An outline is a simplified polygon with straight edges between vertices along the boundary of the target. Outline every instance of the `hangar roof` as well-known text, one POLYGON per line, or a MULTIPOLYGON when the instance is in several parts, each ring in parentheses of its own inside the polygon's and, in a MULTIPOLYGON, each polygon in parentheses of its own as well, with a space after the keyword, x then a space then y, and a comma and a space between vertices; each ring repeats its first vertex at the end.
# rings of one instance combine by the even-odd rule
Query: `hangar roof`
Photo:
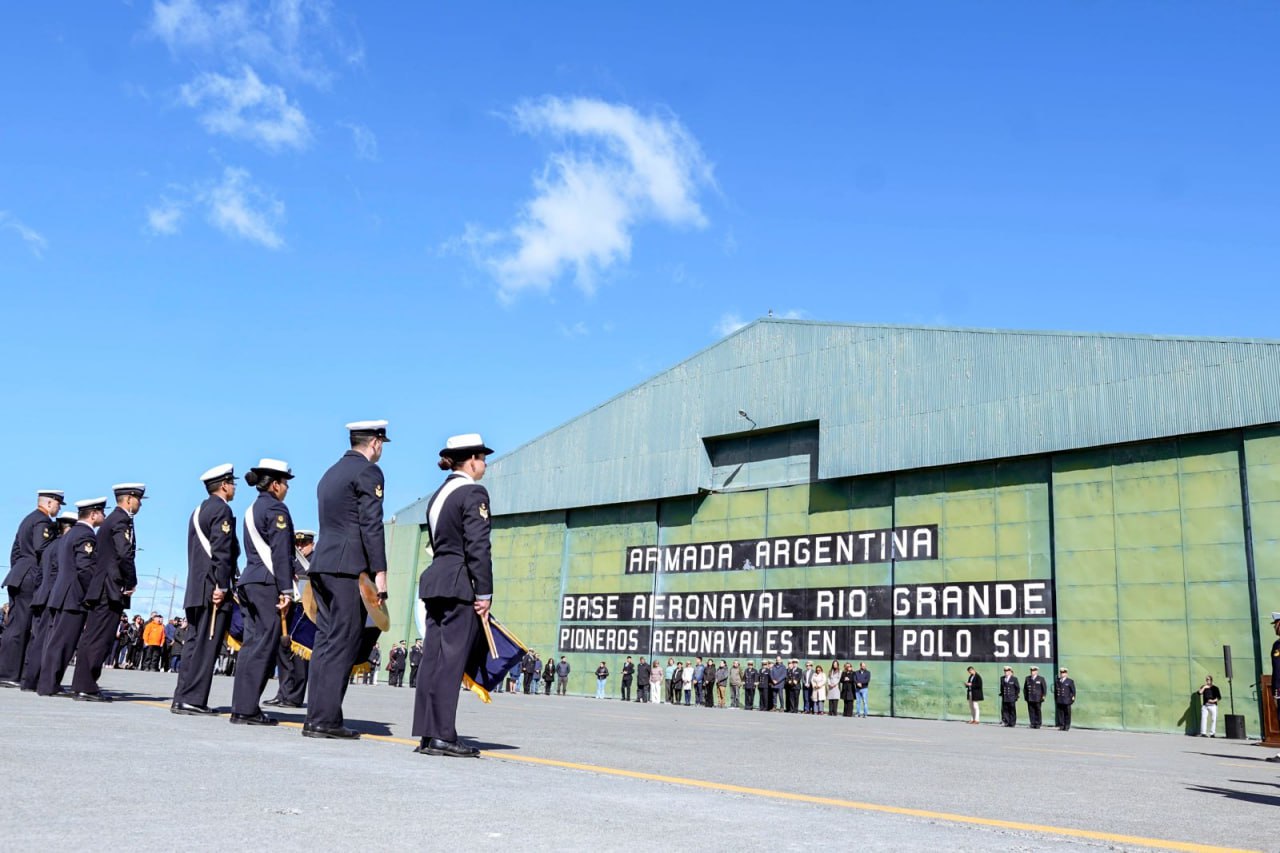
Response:
MULTIPOLYGON (((817 477, 829 479, 1019 456, 1280 422, 1280 341, 962 329, 828 323, 767 318, 756 321, 684 361, 492 461, 485 479, 500 515, 688 496, 710 485, 711 468, 704 439, 816 422, 819 447, 817 477)), ((425 498, 398 513, 407 520, 423 514, 425 498)))

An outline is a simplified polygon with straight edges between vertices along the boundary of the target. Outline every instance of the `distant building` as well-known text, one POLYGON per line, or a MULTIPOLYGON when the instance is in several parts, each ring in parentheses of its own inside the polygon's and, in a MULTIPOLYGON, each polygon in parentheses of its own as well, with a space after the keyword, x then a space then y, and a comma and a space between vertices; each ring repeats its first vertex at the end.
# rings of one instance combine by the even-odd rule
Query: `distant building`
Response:
MULTIPOLYGON (((484 482, 493 497, 496 612, 528 645, 569 657, 576 673, 624 656, 691 657, 865 661, 873 672, 873 711, 904 716, 965 719, 964 670, 972 663, 993 682, 1005 662, 1021 676, 1036 662, 1048 678, 1066 664, 1080 687, 1076 725, 1137 730, 1183 731, 1194 690, 1207 672, 1223 679, 1222 646, 1234 649, 1236 709, 1258 733, 1258 682, 1272 638, 1261 614, 1280 609, 1280 342, 1267 341, 850 325, 763 319, 523 446, 494 459, 484 482)), ((410 602, 429 556, 422 501, 400 510, 389 527, 394 601, 410 602)))

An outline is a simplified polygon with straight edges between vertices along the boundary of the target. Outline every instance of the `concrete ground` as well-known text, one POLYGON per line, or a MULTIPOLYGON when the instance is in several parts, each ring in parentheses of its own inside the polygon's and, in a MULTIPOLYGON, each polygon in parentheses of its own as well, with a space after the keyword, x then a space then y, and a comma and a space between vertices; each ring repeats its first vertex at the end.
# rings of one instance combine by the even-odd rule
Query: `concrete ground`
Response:
MULTIPOLYGON (((458 730, 486 750, 481 760, 420 756, 411 751, 412 690, 354 685, 345 700, 348 723, 368 735, 357 743, 303 739, 300 710, 276 714, 287 725, 271 728, 231 726, 226 718, 192 718, 167 713, 175 675, 108 670, 101 683, 120 698, 112 704, 89 704, 0 689, 0 773, 5 781, 0 829, 4 850, 148 847, 226 851, 256 844, 278 850, 499 848, 620 850, 641 847, 710 850, 887 850, 1280 849, 1280 765, 1262 761, 1272 753, 1247 742, 1081 730, 1030 729, 919 720, 823 718, 588 699, 498 694, 490 706, 462 695, 458 730)), ((212 704, 228 706, 232 679, 216 676, 212 704)))

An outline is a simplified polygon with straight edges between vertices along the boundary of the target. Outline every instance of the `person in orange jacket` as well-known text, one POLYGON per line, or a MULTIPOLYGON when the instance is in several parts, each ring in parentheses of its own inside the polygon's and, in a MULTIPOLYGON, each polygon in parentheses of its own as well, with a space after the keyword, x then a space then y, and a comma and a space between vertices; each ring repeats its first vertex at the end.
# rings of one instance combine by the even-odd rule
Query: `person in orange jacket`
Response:
POLYGON ((165 640, 165 630, 162 617, 158 614, 153 614, 143 630, 144 653, 142 666, 143 670, 159 671, 160 659, 165 640))

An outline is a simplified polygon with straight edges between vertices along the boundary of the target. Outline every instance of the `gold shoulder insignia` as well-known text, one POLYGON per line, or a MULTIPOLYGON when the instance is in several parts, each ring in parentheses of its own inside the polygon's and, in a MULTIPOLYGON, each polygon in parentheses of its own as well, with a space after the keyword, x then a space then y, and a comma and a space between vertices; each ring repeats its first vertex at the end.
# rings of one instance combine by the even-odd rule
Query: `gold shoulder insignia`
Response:
POLYGON ((383 497, 383 489, 381 483, 375 487, 374 493, 376 497, 380 499, 383 497))
POLYGON ((124 534, 126 541, 131 542, 133 533, 132 528, 125 528, 124 534))
POLYGON ((94 549, 93 541, 86 541, 84 545, 84 550, 86 554, 92 554, 94 549))
POLYGON ((275 524, 278 529, 286 529, 287 525, 284 515, 278 515, 277 519, 275 524))
POLYGON ((486 503, 482 502, 478 507, 478 511, 481 517, 485 519, 489 519, 489 511, 486 503))
POLYGON ((224 520, 221 525, 221 532, 224 534, 229 534, 231 531, 231 526, 229 521, 224 520))
POLYGON ((47 526, 42 531, 43 538, 47 539, 50 538, 50 532, 47 526))

